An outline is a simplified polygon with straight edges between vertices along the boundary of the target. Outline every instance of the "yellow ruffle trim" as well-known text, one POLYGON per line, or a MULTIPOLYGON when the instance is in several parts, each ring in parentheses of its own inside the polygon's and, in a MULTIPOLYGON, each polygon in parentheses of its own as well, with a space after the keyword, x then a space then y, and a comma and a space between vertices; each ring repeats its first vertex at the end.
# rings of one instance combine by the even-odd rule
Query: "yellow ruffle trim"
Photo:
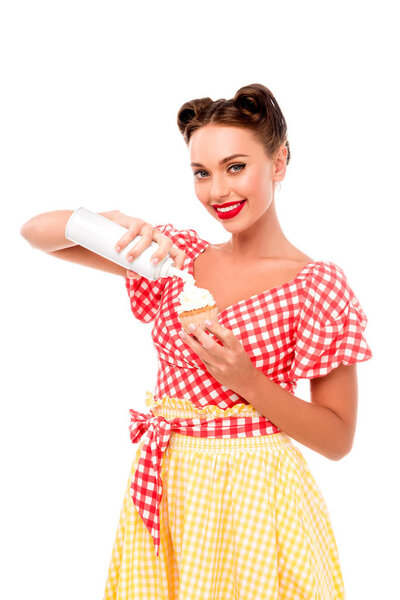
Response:
POLYGON ((197 408, 190 399, 189 394, 183 398, 171 397, 165 393, 159 400, 154 400, 154 396, 152 392, 146 390, 145 402, 155 416, 163 416, 167 418, 181 417, 184 418, 192 418, 196 417, 205 418, 211 417, 216 418, 235 416, 249 416, 262 417, 264 416, 250 404, 239 403, 230 408, 224 409, 214 405, 207 405, 202 408, 197 408))

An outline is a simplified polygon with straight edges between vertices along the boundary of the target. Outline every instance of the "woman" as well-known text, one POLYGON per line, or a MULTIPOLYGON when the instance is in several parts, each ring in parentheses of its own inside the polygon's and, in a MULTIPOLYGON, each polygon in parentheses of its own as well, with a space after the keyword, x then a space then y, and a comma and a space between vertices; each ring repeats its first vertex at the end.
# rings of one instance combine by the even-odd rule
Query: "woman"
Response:
POLYGON ((228 242, 214 245, 200 238, 195 229, 177 230, 171 223, 154 226, 116 211, 102 214, 129 229, 117 245, 120 252, 139 232, 144 238, 130 254, 135 257, 154 240, 160 245, 153 257, 161 259, 170 251, 178 268, 187 269, 198 285, 211 291, 218 307, 218 321, 193 330, 193 336, 184 335, 176 313, 184 281, 176 277, 150 281, 116 265, 65 239, 65 225, 72 211, 57 211, 34 217, 23 227, 22 234, 35 246, 55 256, 124 276, 133 315, 144 323, 153 321, 152 338, 160 360, 155 393, 147 392, 148 415, 131 409, 130 439, 139 444, 128 481, 106 582, 105 600, 151 599, 256 600, 345 599, 345 595, 337 548, 326 503, 301 452, 291 438, 335 461, 351 451, 356 424, 357 390, 356 363, 373 357, 364 335, 367 319, 341 268, 332 262, 315 260, 291 244, 280 227, 275 208, 275 188, 284 178, 290 154, 285 120, 273 94, 261 83, 242 87, 231 100, 203 98, 185 103, 178 112, 178 126, 188 147, 197 197, 207 212, 231 234, 228 242), (310 378, 311 403, 294 396, 297 379, 310 378))

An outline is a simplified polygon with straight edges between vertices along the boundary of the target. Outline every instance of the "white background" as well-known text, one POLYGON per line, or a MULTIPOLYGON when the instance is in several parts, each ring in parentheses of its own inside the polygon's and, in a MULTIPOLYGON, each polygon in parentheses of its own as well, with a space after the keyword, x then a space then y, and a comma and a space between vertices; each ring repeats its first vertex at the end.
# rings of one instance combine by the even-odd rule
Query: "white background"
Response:
MULTIPOLYGON (((273 90, 287 121, 292 157, 282 189, 277 195, 277 211, 287 239, 316 260, 332 260, 343 268, 368 318, 366 337, 375 357, 359 366, 359 407, 356 437, 352 452, 338 463, 300 446, 328 504, 339 549, 348 600, 398 597, 398 440, 398 248, 397 244, 399 108, 395 2, 261 2, 139 3, 115 1, 24 2, 15 0, 3 3, 0 16, 1 86, 1 249, 2 285, 1 468, 1 532, 2 596, 8 599, 102 599, 119 513, 135 449, 128 438, 129 407, 146 412, 144 393, 155 388, 156 356, 150 338, 151 327, 132 318, 124 278, 56 259, 32 247, 19 235, 22 224, 38 213, 83 206, 97 212, 115 209, 154 223, 172 222, 177 228, 192 227, 206 240, 217 243, 228 239, 221 224, 208 215, 195 196, 187 149, 176 125, 176 112, 185 101, 198 97, 232 98, 238 88, 258 81, 273 90)), ((295 394, 309 398, 309 382, 301 381, 295 394)))

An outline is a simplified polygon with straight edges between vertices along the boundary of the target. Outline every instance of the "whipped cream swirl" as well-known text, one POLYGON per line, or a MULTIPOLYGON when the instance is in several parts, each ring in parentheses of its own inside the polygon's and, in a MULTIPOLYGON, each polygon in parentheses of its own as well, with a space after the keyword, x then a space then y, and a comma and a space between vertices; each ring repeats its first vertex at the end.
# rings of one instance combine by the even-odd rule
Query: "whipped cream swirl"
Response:
POLYGON ((177 276, 184 281, 184 288, 179 297, 180 306, 177 309, 178 314, 183 312, 205 307, 208 306, 214 306, 216 303, 211 293, 206 288, 200 288, 196 286, 194 277, 186 271, 177 269, 174 267, 169 267, 169 274, 177 276))
POLYGON ((211 293, 207 289, 198 287, 189 281, 185 283, 183 291, 180 293, 179 298, 180 305, 177 309, 178 314, 182 313, 182 312, 215 305, 215 301, 211 293))

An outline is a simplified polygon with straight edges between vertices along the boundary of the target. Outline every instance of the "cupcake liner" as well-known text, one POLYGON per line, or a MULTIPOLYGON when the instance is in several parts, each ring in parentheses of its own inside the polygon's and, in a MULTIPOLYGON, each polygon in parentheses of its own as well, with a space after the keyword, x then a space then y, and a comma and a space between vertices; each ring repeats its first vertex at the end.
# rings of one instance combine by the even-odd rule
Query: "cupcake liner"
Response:
POLYGON ((218 322, 218 307, 214 307, 206 307, 203 309, 197 309, 193 311, 187 311, 178 315, 180 321, 185 332, 189 335, 193 333, 189 328, 189 324, 192 323, 205 329, 204 321, 208 319, 213 322, 218 322))

